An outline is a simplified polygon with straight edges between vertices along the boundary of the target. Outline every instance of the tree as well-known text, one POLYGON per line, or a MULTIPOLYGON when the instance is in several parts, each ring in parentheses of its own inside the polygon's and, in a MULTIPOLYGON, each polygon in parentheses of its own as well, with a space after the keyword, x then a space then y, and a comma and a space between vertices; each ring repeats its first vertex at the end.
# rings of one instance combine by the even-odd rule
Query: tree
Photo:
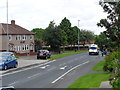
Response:
POLYGON ((94 33, 92 31, 86 30, 80 30, 80 42, 83 42, 83 46, 87 40, 87 42, 90 42, 92 40, 94 40, 94 33))
POLYGON ((31 31, 35 33, 35 51, 42 49, 42 47, 44 44, 44 43, 43 39, 45 30, 41 28, 36 28, 32 30, 31 31))
POLYGON ((71 29, 71 34, 70 39, 71 37, 70 41, 71 39, 71 44, 75 44, 73 45, 77 44, 78 40, 78 32, 79 28, 76 26, 75 26, 71 28, 72 30, 71 29))
POLYGON ((96 35, 95 38, 95 42, 99 47, 101 50, 108 48, 106 49, 111 49, 113 45, 114 46, 115 46, 115 42, 114 42, 109 38, 104 34, 106 33, 101 32, 100 35, 96 35))
POLYGON ((101 19, 99 23, 96 24, 101 27, 105 27, 106 29, 106 31, 104 31, 105 35, 111 39, 112 41, 116 41, 118 46, 120 46, 120 1, 116 2, 100 2, 100 4, 103 8, 105 13, 106 12, 108 14, 107 19, 101 19))
POLYGON ((45 29, 40 28, 36 28, 32 30, 31 31, 35 33, 35 40, 43 40, 43 36, 44 36, 45 29))
POLYGON ((61 29, 62 31, 63 29, 66 34, 68 44, 71 44, 71 36, 70 38, 71 34, 71 30, 72 32, 71 25, 71 24, 69 20, 65 17, 61 22, 59 26, 61 29))
POLYGON ((45 36, 44 40, 46 41, 47 45, 50 45, 52 50, 58 52, 60 52, 61 40, 62 42, 61 37, 61 33, 60 29, 58 29, 57 25, 56 27, 54 21, 51 21, 49 25, 46 29, 45 32, 45 36))

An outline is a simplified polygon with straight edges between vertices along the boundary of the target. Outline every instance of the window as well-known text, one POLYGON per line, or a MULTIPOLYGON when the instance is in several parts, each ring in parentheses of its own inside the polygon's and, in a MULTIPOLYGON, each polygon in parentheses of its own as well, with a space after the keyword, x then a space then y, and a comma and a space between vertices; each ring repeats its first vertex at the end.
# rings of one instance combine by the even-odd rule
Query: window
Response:
POLYGON ((8 38, 10 42, 12 39, 12 35, 9 35, 8 38))
POLYGON ((30 35, 30 40, 32 40, 32 35, 30 35))
POLYGON ((26 40, 26 35, 23 35, 22 38, 22 40, 26 40))
POLYGON ((29 50, 29 45, 26 45, 26 50, 29 50))
POLYGON ((21 35, 17 35, 16 38, 16 40, 21 40, 21 35))
POLYGON ((90 49, 98 49, 95 47, 90 47, 90 49))
POLYGON ((16 40, 18 40, 18 37, 16 35, 16 40))
POLYGON ((23 45, 22 48, 23 52, 25 49, 25 45, 23 45))

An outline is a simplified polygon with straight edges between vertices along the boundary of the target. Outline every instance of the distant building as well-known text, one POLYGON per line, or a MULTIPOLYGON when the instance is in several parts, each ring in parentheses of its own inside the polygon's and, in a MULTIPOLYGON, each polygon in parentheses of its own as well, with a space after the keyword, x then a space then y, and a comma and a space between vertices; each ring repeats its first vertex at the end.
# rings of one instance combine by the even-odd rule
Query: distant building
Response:
POLYGON ((7 51, 7 47, 8 45, 8 50, 20 55, 26 55, 34 53, 34 33, 29 31, 26 29, 20 26, 15 24, 15 20, 12 20, 10 25, 9 23, 8 26, 8 30, 7 28, 7 24, 1 23, 0 24, 0 51, 7 51), (8 31, 8 41, 7 38, 7 29, 8 31))
POLYGON ((95 43, 95 41, 93 40, 89 40, 91 41, 80 42, 81 45, 90 46, 90 45, 95 43))

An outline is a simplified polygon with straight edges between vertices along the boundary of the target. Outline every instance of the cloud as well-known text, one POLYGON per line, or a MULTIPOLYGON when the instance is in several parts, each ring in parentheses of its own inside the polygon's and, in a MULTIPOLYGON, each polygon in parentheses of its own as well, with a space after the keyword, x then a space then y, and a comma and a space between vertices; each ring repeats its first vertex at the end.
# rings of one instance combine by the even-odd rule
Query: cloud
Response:
MULTIPOLYGON (((97 35, 98 34, 105 29, 104 28, 102 29, 97 27, 96 24, 101 19, 106 17, 106 14, 104 14, 101 6, 99 5, 98 4, 98 0, 8 0, 9 2, 9 22, 13 19, 17 21, 15 22, 19 25, 23 26, 23 27, 28 29, 31 30, 34 28, 45 28, 49 25, 50 21, 54 20, 57 25, 59 24, 64 17, 67 17, 70 21, 72 24, 72 26, 77 26, 78 24, 78 18, 80 21, 80 28, 82 28, 94 31, 97 35)), ((6 0, 1 0, 0 6, 1 10, 0 18, 2 23, 5 23, 6 21, 6 0)))

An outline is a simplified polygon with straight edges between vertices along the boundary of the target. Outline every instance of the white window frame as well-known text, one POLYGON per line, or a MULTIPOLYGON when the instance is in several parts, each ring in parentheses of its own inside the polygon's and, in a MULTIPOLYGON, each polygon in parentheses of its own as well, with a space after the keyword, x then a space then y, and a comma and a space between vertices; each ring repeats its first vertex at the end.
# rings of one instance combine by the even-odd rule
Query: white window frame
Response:
POLYGON ((26 35, 23 35, 22 38, 22 40, 26 40, 26 35))
POLYGON ((30 40, 34 39, 33 38, 31 34, 30 36, 30 40))

